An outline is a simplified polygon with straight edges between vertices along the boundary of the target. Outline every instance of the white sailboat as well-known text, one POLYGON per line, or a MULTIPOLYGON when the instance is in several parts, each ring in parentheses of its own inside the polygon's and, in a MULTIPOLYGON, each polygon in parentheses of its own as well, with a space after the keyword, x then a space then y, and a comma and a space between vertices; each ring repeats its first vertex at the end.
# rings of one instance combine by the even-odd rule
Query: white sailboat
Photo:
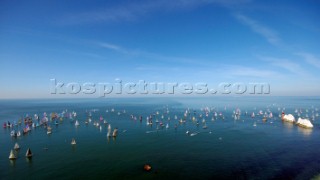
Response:
POLYGON ((30 149, 29 147, 26 153, 26 157, 28 158, 31 158, 33 155, 30 149))
POLYGON ((72 138, 71 145, 76 145, 76 142, 74 138, 72 138))
POLYGON ((206 122, 205 124, 204 122, 203 129, 207 129, 207 127, 206 122))
POLYGON ((12 138, 13 137, 16 137, 16 133, 15 130, 12 130, 10 134, 12 138))
POLYGON ((51 134, 52 133, 52 129, 49 125, 47 128, 47 134, 51 134))
POLYGON ((195 133, 191 133, 190 136, 194 136, 198 134, 198 132, 193 132, 195 133))
POLYGON ((18 143, 15 143, 14 150, 16 150, 16 151, 20 149, 20 147, 18 143))
POLYGON ((118 133, 118 129, 116 128, 115 128, 112 135, 114 137, 116 137, 118 133))
POLYGON ((110 124, 108 125, 108 129, 107 136, 110 137, 111 135, 111 125, 110 124))
POLYGON ((12 149, 10 152, 9 159, 11 160, 15 160, 17 158, 12 149))
POLYGON ((19 130, 17 133, 17 137, 20 137, 21 136, 21 132, 19 130))
POLYGON ((75 126, 79 126, 80 125, 78 120, 76 120, 75 125, 75 126))
POLYGON ((271 111, 269 114, 269 118, 273 118, 273 115, 271 111))

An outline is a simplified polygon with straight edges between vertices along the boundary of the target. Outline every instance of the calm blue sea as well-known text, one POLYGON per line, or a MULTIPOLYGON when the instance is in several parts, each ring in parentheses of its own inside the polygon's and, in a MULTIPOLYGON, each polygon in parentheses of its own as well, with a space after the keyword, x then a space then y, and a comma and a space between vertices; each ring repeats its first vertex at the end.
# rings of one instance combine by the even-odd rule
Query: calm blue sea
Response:
POLYGON ((133 179, 260 179, 311 179, 320 174, 320 119, 318 115, 320 107, 320 98, 316 97, 228 97, 190 98, 165 98, 73 99, 11 100, 0 100, 0 179, 133 179), (25 127, 23 123, 12 128, 2 128, 3 123, 8 121, 12 123, 28 116, 32 117, 37 114, 42 118, 45 111, 49 117, 51 112, 62 113, 68 114, 75 111, 78 115, 72 119, 66 117, 59 121, 60 125, 54 125, 54 121, 49 122, 53 129, 51 135, 47 135, 46 130, 42 127, 33 128, 28 134, 15 138, 9 136, 12 130, 21 130, 25 127), (304 129, 288 123, 283 123, 279 117, 282 111, 293 114, 296 118, 300 117, 308 117, 315 126, 312 130, 304 129), (119 131, 117 138, 107 138, 107 127, 100 121, 100 117, 107 121, 113 129, 117 127, 119 131), (10 151, 17 141, 22 148, 16 152, 18 158, 13 161, 8 159, 10 151), (258 116, 260 110, 269 116, 272 111, 273 117, 264 122, 262 115, 258 116), (28 147, 34 155, 30 161, 24 157, 28 147), (153 126, 147 125, 146 119, 149 115, 153 117, 153 126), (240 118, 235 120, 234 113, 237 109, 241 110, 240 118), (146 164, 150 164, 152 169, 149 173, 142 168, 146 164), (70 143, 72 138, 76 138, 77 144, 73 147, 70 143), (92 122, 85 125, 90 111, 92 122), (95 121, 99 122, 102 129, 93 125, 95 121), (75 120, 79 120, 80 126, 74 126, 75 120), (253 118, 250 116, 253 112, 257 115, 253 118), (142 122, 138 119, 142 115, 142 122))

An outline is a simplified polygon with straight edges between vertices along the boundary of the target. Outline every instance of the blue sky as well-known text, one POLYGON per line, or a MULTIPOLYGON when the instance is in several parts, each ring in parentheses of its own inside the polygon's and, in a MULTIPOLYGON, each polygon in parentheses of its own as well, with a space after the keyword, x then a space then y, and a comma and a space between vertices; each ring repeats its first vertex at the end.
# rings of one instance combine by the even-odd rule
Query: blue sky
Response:
POLYGON ((315 0, 305 1, 290 0, 276 1, 232 0, 204 0, 104 1, 19 1, 0 1, 0 77, 1 89, 0 98, 39 98, 56 97, 49 92, 50 79, 54 78, 61 82, 96 82, 114 82, 114 78, 120 78, 125 82, 143 80, 161 82, 204 82, 215 85, 221 82, 268 82, 271 86, 271 95, 320 95, 320 13, 320 3, 315 0))

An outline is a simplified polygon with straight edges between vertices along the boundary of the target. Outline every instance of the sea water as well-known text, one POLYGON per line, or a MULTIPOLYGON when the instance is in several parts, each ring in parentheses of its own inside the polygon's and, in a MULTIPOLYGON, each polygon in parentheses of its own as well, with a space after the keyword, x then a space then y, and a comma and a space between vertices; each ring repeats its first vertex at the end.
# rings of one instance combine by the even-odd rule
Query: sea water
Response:
POLYGON ((50 99, 28 100, 0 100, 0 119, 1 125, 8 120, 12 123, 28 115, 32 118, 35 113, 42 117, 45 111, 49 116, 51 112, 76 112, 77 116, 72 120, 65 117, 58 126, 51 122, 52 134, 48 135, 43 127, 33 128, 28 134, 13 139, 10 135, 12 129, 23 131, 24 124, 10 128, 0 128, 0 179, 113 179, 216 179, 310 179, 320 174, 320 158, 319 154, 320 142, 320 120, 317 116, 311 121, 315 127, 311 130, 304 129, 292 124, 282 122, 279 116, 282 112, 291 113, 298 119, 295 108, 302 112, 300 116, 311 116, 319 113, 320 105, 320 99, 315 97, 223 97, 201 98, 186 97, 188 98, 119 98, 91 99, 50 99), (118 128, 119 132, 117 138, 107 137, 107 127, 99 119, 101 115, 113 128, 118 128), (21 148, 17 153, 18 157, 14 162, 8 159, 10 151, 17 141, 21 148), (252 112, 258 114, 259 110, 273 112, 273 118, 268 118, 265 123, 262 116, 251 117, 252 112), (241 111, 240 119, 235 120, 232 114, 238 107, 241 111), (32 159, 26 159, 25 154, 29 147, 34 154, 32 159), (143 168, 144 164, 150 164, 153 169, 149 172, 145 172, 143 168), (153 126, 147 125, 146 119, 149 115, 153 117, 153 126), (89 111, 92 115, 92 122, 86 125, 89 111), (93 126, 94 121, 99 122, 103 129, 93 126), (71 142, 72 138, 76 139, 77 144, 72 147, 71 142), (75 119, 81 123, 77 128, 74 124, 75 119), (164 127, 157 125, 156 120, 163 123, 164 127), (205 120, 207 128, 203 129, 203 120, 205 120), (180 119, 185 119, 186 123, 179 123, 180 119), (205 110, 210 110, 207 118, 205 110), (165 128, 165 124, 169 124, 169 129, 165 128), (142 115, 142 123, 138 120, 142 115), (183 117, 187 110, 187 117, 183 117), (213 116, 216 111, 218 116, 213 116), (196 132, 195 136, 189 135, 196 132))

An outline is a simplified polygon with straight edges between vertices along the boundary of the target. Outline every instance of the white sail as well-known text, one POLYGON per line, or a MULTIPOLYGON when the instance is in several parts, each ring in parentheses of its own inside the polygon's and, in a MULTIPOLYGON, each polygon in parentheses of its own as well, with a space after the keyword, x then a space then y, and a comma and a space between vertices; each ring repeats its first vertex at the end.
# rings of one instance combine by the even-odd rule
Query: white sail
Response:
POLYGON ((74 138, 73 138, 71 142, 71 145, 76 145, 76 142, 74 138))
POLYGON ((118 130, 116 127, 113 132, 112 136, 115 137, 117 136, 118 130))
POLYGON ((32 157, 32 153, 30 149, 29 147, 26 153, 26 157, 31 158, 32 157))
POLYGON ((76 119, 75 126, 79 126, 79 124, 78 119, 77 121, 76 119))
POLYGON ((17 143, 15 143, 14 150, 19 150, 20 148, 19 144, 17 143))
POLYGON ((47 134, 51 134, 52 133, 52 129, 49 125, 47 128, 47 134))
POLYGON ((111 125, 109 123, 108 128, 107 136, 111 136, 111 125))
POLYGON ((205 122, 203 128, 203 129, 207 129, 207 126, 205 122))
POLYGON ((10 152, 9 159, 12 160, 16 159, 16 157, 12 149, 10 152))
POLYGON ((13 138, 14 136, 15 138, 16 134, 15 130, 12 130, 10 134, 13 138))

